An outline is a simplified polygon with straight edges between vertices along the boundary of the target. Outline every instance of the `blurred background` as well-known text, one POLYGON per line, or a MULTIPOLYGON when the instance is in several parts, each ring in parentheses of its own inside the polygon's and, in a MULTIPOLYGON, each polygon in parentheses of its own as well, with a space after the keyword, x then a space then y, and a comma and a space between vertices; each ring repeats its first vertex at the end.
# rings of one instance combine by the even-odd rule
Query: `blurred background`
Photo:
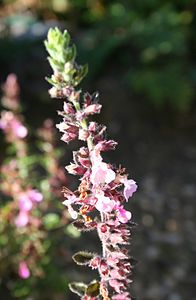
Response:
POLYGON ((0 300, 70 300, 76 298, 68 293, 67 282, 80 278, 88 280, 88 270, 72 265, 71 256, 75 250, 88 249, 98 250, 100 246, 94 235, 88 233, 81 237, 72 227, 68 216, 61 204, 64 197, 58 192, 65 183, 70 188, 75 184, 72 177, 65 177, 63 167, 70 161, 73 144, 67 147, 59 141, 60 135, 54 131, 54 124, 59 121, 56 111, 62 104, 57 100, 51 100, 48 95, 49 86, 44 78, 51 74, 43 42, 50 27, 57 26, 62 29, 68 29, 78 50, 78 63, 89 63, 89 73, 82 86, 84 91, 94 92, 98 90, 103 108, 98 121, 107 125, 109 136, 120 143, 115 152, 107 154, 110 161, 116 165, 122 164, 139 185, 138 191, 128 205, 133 214, 133 220, 139 224, 133 232, 133 237, 130 247, 130 252, 138 261, 133 273, 132 296, 139 300, 196 300, 196 183, 196 141, 195 137, 196 123, 196 101, 195 97, 196 79, 196 4, 194 0, 176 0, 172 1, 150 0, 105 0, 0 0, 0 62, 1 104, 2 112, 11 111, 11 118, 16 118, 28 128, 28 139, 15 136, 6 136, 4 129, 0 133, 0 162, 1 166, 0 217, 0 300), (18 228, 13 221, 17 218, 18 211, 14 203, 18 201, 16 194, 18 188, 23 195, 29 189, 39 190, 44 197, 39 209, 33 204, 31 220, 29 226, 18 228), (10 178, 19 179, 16 190, 12 189, 13 183, 10 178), (28 263, 26 267, 21 270, 21 263, 28 263), (14 102, 21 103, 16 108, 14 102), (28 266, 31 273, 28 277, 28 266))

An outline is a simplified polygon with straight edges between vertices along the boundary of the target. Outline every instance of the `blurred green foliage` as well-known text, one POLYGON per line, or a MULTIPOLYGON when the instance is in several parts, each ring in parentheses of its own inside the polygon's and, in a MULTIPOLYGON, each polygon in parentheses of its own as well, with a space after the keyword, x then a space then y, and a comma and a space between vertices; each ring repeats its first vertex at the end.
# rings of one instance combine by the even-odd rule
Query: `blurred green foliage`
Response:
MULTIPOLYGON (((137 96, 141 95, 152 102, 157 107, 161 107, 164 105, 169 105, 177 110, 184 110, 189 108, 194 98, 195 85, 196 79, 196 65, 195 61, 196 39, 195 34, 196 24, 194 12, 195 4, 195 0, 176 0, 172 1, 150 0, 143 1, 141 0, 113 0, 109 1, 99 0, 59 0, 35 1, 26 1, 26 9, 31 10, 36 17, 41 20, 54 19, 67 22, 67 26, 77 33, 79 37, 80 51, 83 61, 88 61, 93 67, 89 73, 91 79, 107 67, 108 60, 118 67, 119 63, 123 74, 125 74, 124 78, 137 96)), ((13 1, 3 0, 4 4, 12 2, 13 4, 17 2, 24 6, 24 1, 13 1)))
POLYGON ((169 104, 176 109, 183 110, 189 108, 194 96, 196 64, 195 63, 195 55, 196 41, 195 34, 194 1, 158 1, 154 0, 142 1, 111 1, 106 4, 101 1, 94 1, 102 4, 102 15, 95 17, 94 11, 90 8, 82 13, 82 7, 81 5, 82 20, 91 26, 90 44, 93 45, 93 51, 92 60, 94 59, 93 66, 100 69, 100 65, 104 66, 106 59, 115 51, 115 56, 112 57, 120 60, 126 74, 126 80, 136 94, 142 94, 145 98, 150 100, 158 107, 169 104))

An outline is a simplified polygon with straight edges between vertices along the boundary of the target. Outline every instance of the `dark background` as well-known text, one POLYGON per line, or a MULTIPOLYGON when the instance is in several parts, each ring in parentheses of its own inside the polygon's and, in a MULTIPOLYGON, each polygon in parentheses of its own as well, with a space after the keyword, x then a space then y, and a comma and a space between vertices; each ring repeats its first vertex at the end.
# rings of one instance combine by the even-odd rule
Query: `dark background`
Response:
MULTIPOLYGON (((196 300, 196 226, 195 222, 196 214, 195 204, 196 196, 196 142, 195 138, 196 120, 195 90, 196 76, 196 36, 195 1, 187 0, 164 1, 158 0, 136 1, 66 0, 19 1, 0 1, 0 80, 2 84, 9 73, 16 73, 21 86, 21 96, 25 110, 25 117, 32 129, 38 128, 44 119, 49 117, 58 122, 56 111, 61 105, 58 101, 50 100, 47 91, 49 87, 44 78, 51 73, 43 44, 48 28, 56 25, 63 29, 67 28, 77 46, 79 63, 89 62, 89 75, 83 84, 83 90, 91 92, 98 90, 103 108, 98 121, 107 125, 109 136, 119 142, 116 152, 106 154, 112 163, 125 165, 131 177, 140 185, 138 191, 130 201, 128 205, 133 214, 133 218, 139 225, 133 232, 133 237, 130 247, 131 253, 139 262, 134 270, 132 289, 134 297, 141 300, 196 300)), ((67 268, 68 278, 83 276, 85 279, 85 269, 68 264, 67 268)), ((89 237, 86 235, 79 240, 70 243, 74 243, 73 248, 80 249, 89 242, 89 237)), ((66 292, 56 300, 75 299, 66 292)), ((64 165, 71 156, 71 148, 66 150, 64 165)), ((0 299, 5 300, 0 294, 0 299)), ((93 235, 92 240, 95 247, 93 235)))

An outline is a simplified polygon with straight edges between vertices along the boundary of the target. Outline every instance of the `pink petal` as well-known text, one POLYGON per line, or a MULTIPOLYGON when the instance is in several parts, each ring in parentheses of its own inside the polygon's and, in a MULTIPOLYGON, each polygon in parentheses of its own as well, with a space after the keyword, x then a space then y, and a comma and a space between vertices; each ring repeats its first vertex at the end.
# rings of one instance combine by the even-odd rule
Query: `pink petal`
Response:
POLYGON ((77 219, 78 215, 76 211, 72 208, 71 204, 75 203, 78 200, 76 196, 74 195, 67 195, 66 197, 68 198, 63 202, 61 203, 66 206, 67 206, 69 213, 73 219, 77 219))
POLYGON ((22 211, 21 211, 15 220, 15 222, 16 226, 20 228, 21 227, 23 227, 27 225, 29 221, 29 217, 27 213, 22 211))
POLYGON ((19 206, 20 210, 25 211, 29 211, 31 210, 33 206, 32 202, 26 194, 24 194, 20 196, 19 201, 19 206))
POLYGON ((127 202, 130 196, 131 198, 133 194, 135 191, 136 193, 137 187, 137 185, 135 181, 131 179, 132 180, 125 180, 123 181, 124 185, 124 196, 126 200, 127 202))
POLYGON ((116 175, 114 171, 113 170, 109 168, 107 164, 103 162, 99 162, 98 164, 95 163, 92 167, 92 172, 90 178, 90 179, 93 184, 93 185, 97 185, 106 183, 108 184, 115 179, 116 175))
POLYGON ((14 131, 17 137, 21 138, 25 138, 27 136, 28 132, 27 128, 20 124, 18 124, 16 128, 13 128, 14 131))
POLYGON ((110 281, 109 279, 109 285, 114 288, 114 290, 118 293, 122 292, 121 291, 121 288, 124 287, 123 283, 115 279, 111 279, 110 281))
POLYGON ((77 219, 78 215, 78 213, 73 209, 71 205, 69 205, 68 208, 69 213, 73 219, 77 219))
POLYGON ((29 189, 28 194, 30 198, 33 202, 41 202, 43 199, 43 195, 41 193, 34 189, 31 190, 30 191, 29 189))
POLYGON ((121 207, 118 208, 117 216, 118 220, 122 223, 126 223, 130 220, 132 216, 131 212, 127 211, 121 207))
POLYGON ((113 200, 112 200, 108 197, 104 196, 104 194, 101 190, 100 193, 96 195, 96 196, 98 200, 95 206, 97 210, 99 210, 101 212, 107 213, 112 211, 112 210, 116 204, 117 203, 113 200))
POLYGON ((131 300, 130 296, 129 298, 129 293, 127 292, 124 293, 112 296, 112 300, 131 300))
POLYGON ((25 279, 29 278, 30 274, 30 271, 25 261, 21 261, 23 262, 20 262, 19 266, 18 273, 21 278, 25 279))

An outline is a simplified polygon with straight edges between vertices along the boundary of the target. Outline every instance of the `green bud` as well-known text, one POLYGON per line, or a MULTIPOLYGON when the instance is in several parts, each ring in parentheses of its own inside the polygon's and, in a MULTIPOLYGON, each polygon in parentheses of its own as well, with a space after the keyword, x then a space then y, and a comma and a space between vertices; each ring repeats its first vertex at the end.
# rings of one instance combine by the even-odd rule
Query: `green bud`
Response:
POLYGON ((61 74, 64 82, 54 82, 51 77, 46 80, 54 86, 60 85, 60 87, 69 85, 76 86, 78 85, 88 72, 88 66, 86 65, 82 66, 78 66, 75 61, 76 56, 77 52, 74 44, 70 46, 70 36, 66 29, 63 33, 56 27, 48 30, 47 40, 44 43, 47 51, 49 55, 48 59, 51 67, 55 73, 61 74))

